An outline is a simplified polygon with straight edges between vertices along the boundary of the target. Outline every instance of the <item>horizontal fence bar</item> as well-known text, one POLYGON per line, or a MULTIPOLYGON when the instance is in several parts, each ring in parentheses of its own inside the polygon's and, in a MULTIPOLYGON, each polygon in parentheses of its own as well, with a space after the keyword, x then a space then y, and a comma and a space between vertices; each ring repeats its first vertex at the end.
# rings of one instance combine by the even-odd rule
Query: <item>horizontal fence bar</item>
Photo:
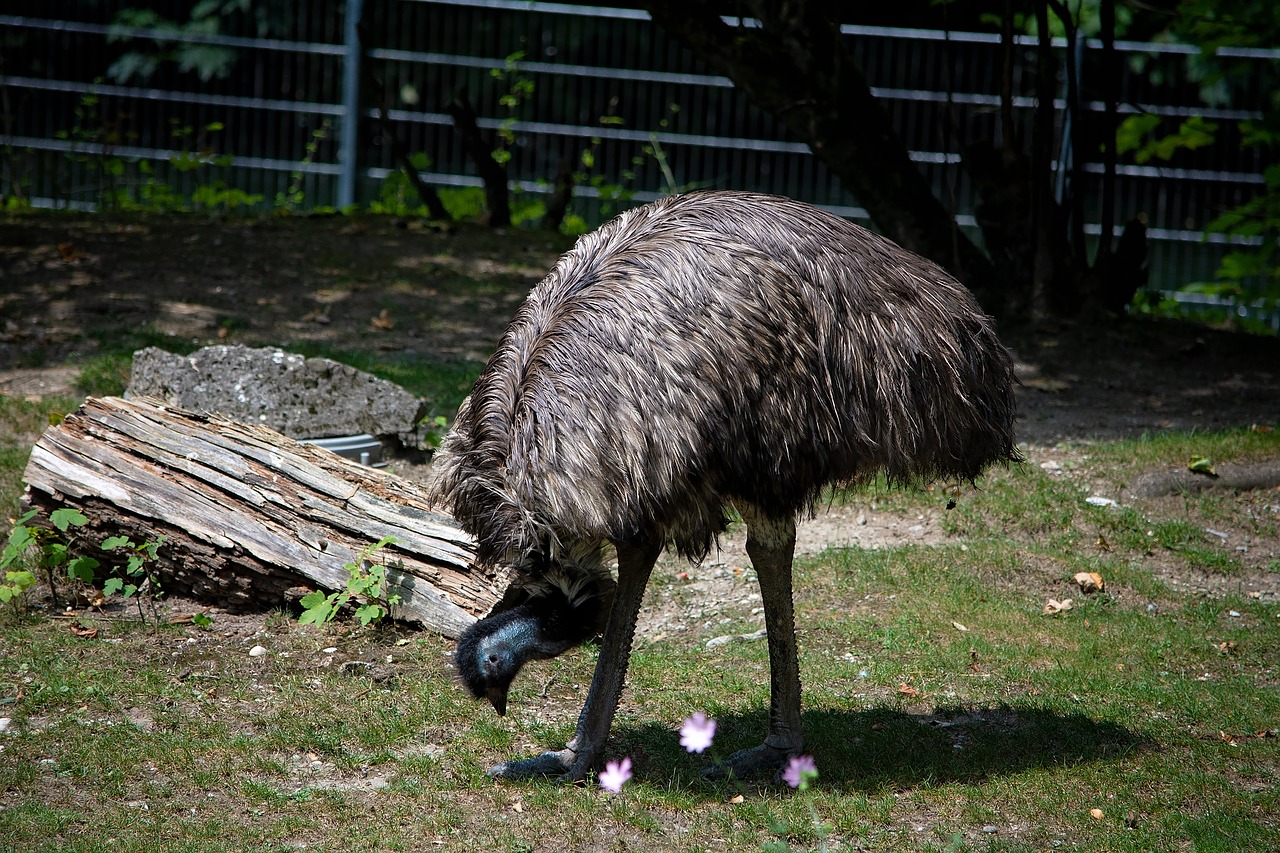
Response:
MULTIPOLYGON (((703 86, 730 89, 734 87, 732 81, 723 76, 582 65, 525 60, 518 60, 514 67, 523 72, 566 75, 575 77, 586 76, 621 80, 703 86)), ((367 53, 372 59, 454 67, 467 67, 488 70, 504 70, 510 64, 506 58, 498 59, 482 57, 391 49, 373 49, 367 53)))
POLYGON ((204 155, 198 152, 54 139, 0 135, 0 147, 7 147, 93 156, 116 156, 128 159, 168 161, 195 157, 201 161, 201 165, 216 166, 225 166, 248 169, 323 175, 338 175, 341 167, 336 164, 236 155, 204 155))
POLYGON ((32 18, 23 16, 0 15, 0 27, 6 26, 75 33, 102 35, 112 38, 141 38, 164 42, 203 44, 215 46, 336 56, 341 57, 344 53, 343 46, 334 44, 290 41, 275 39, 198 33, 168 28, 144 27, 32 18))
POLYGON ((342 105, 239 96, 217 95, 149 88, 124 86, 97 82, 87 83, 77 81, 51 80, 5 75, 0 77, 0 84, 39 91, 63 92, 73 94, 88 94, 153 101, 239 108, 318 115, 341 116, 343 112, 342 105))

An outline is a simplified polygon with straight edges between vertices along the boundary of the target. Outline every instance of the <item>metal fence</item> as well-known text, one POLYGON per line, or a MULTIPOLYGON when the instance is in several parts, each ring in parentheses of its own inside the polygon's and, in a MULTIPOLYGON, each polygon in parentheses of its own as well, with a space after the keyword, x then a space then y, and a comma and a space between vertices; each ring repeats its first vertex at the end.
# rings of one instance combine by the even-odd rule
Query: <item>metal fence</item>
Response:
MULTIPOLYGON (((524 0, 386 0, 377 4, 348 0, 343 13, 320 3, 299 3, 286 20, 269 21, 246 14, 218 19, 218 27, 174 28, 192 6, 175 0, 149 3, 154 19, 122 18, 131 0, 46 0, 38 15, 22 14, 31 4, 0 0, 0 194, 40 206, 86 208, 123 196, 161 205, 174 194, 212 206, 247 202, 308 208, 370 202, 385 192, 397 164, 377 128, 379 102, 409 150, 427 155, 422 177, 438 187, 465 189, 480 186, 443 106, 456 92, 467 92, 484 131, 509 137, 509 171, 518 206, 543 200, 566 160, 580 167, 573 210, 590 226, 615 207, 691 187, 729 187, 787 194, 866 222, 866 213, 803 144, 650 22, 644 11, 524 0), (359 65, 355 18, 363 19, 365 65, 359 65)), ((1260 192, 1262 166, 1255 151, 1239 145, 1239 124, 1260 114, 1260 108, 1207 108, 1187 73, 1190 46, 1123 42, 1125 112, 1141 111, 1174 120, 1200 114, 1220 126, 1214 146, 1181 153, 1170 163, 1120 162, 1116 199, 1118 222, 1142 213, 1148 221, 1152 283, 1166 290, 1212 277, 1226 241, 1202 232, 1208 220, 1260 192)), ((993 34, 845 26, 847 43, 935 191, 975 236, 975 193, 960 162, 965 140, 998 138, 1000 43, 993 34)), ((1034 45, 1023 39, 1014 73, 1017 125, 1028 134, 1034 101, 1034 45)), ((1103 167, 1086 161, 1087 193, 1095 197, 1103 167)), ((1275 62, 1280 51, 1242 51, 1244 61, 1275 62)), ((1087 82, 1099 45, 1085 42, 1083 61, 1087 82)), ((1091 202, 1087 233, 1098 234, 1096 205, 1091 202)), ((1101 110, 1086 90, 1086 110, 1101 110)), ((1263 92, 1245 96, 1260 106, 1263 92)))

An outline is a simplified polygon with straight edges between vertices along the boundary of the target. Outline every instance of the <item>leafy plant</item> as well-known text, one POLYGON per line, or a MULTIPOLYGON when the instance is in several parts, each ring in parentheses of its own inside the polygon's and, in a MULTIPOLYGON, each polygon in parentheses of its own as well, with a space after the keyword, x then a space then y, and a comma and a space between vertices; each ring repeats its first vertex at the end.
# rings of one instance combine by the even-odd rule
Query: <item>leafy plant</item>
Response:
POLYGON ((111 536, 101 542, 101 549, 106 552, 124 556, 123 576, 114 576, 107 579, 103 587, 104 595, 120 594, 124 598, 136 598, 139 617, 145 621, 141 601, 145 596, 150 601, 153 615, 156 616, 155 603, 161 592, 159 577, 152 571, 158 555, 158 550, 164 540, 163 536, 137 544, 125 535, 111 536))
MULTIPOLYGON (((56 603, 56 584, 54 570, 66 564, 69 578, 80 579, 87 577, 90 581, 99 562, 90 557, 82 556, 71 558, 67 543, 47 528, 27 524, 38 515, 38 510, 30 510, 16 521, 0 560, 0 569, 7 570, 25 560, 31 560, 30 565, 43 572, 56 603)), ((72 527, 80 527, 87 523, 87 518, 76 510, 62 508, 51 512, 50 521, 59 533, 66 534, 72 527)), ((20 569, 8 571, 13 577, 6 579, 10 594, 0 600, 11 600, 34 583, 34 573, 20 569)))
POLYGON ((276 194, 275 207, 281 212, 294 212, 305 206, 306 196, 304 189, 304 171, 314 160, 319 150, 320 145, 328 136, 332 123, 330 118, 326 117, 318 128, 312 131, 311 136, 304 149, 304 156, 297 169, 292 172, 289 186, 285 192, 276 194))
MULTIPOLYGON (((85 526, 89 521, 80 511, 69 508, 60 508, 51 512, 49 518, 54 530, 29 523, 38 515, 38 510, 30 510, 16 521, 0 558, 0 570, 6 570, 6 581, 0 588, 0 602, 8 602, 20 595, 35 582, 35 574, 31 569, 42 570, 56 604, 58 580, 54 570, 65 565, 67 578, 75 583, 93 584, 103 561, 86 554, 72 555, 70 540, 73 529, 85 526), (17 568, 25 561, 28 568, 17 568)), ((152 568, 164 537, 137 544, 125 536, 112 536, 102 541, 100 548, 104 555, 118 556, 118 552, 124 552, 123 576, 109 577, 103 587, 104 595, 120 594, 125 598, 137 597, 140 618, 145 619, 141 599, 146 595, 151 601, 154 616, 154 602, 160 591, 159 580, 152 568)))
POLYGON ((506 57, 504 67, 500 69, 492 69, 489 76, 501 83, 508 83, 508 91, 499 97, 499 104, 505 109, 506 114, 495 132, 499 143, 492 153, 493 160, 501 166, 507 165, 512 157, 511 148, 515 143, 515 134, 514 129, 519 108, 533 93, 535 89, 534 81, 521 70, 519 64, 526 54, 522 51, 518 51, 506 57))
POLYGON ((298 623, 322 625, 333 620, 341 609, 353 599, 363 602, 354 611, 355 618, 364 626, 388 616, 391 608, 401 601, 397 594, 387 594, 387 569, 385 564, 373 562, 372 558, 379 551, 396 541, 393 537, 387 536, 361 550, 354 560, 343 565, 349 574, 345 589, 326 594, 322 591, 313 591, 300 600, 303 610, 298 623))
POLYGON ((29 530, 24 523, 36 513, 32 511, 23 516, 14 527, 4 549, 0 554, 0 569, 5 571, 3 582, 0 582, 0 603, 15 602, 35 581, 35 575, 20 565, 33 542, 29 530))

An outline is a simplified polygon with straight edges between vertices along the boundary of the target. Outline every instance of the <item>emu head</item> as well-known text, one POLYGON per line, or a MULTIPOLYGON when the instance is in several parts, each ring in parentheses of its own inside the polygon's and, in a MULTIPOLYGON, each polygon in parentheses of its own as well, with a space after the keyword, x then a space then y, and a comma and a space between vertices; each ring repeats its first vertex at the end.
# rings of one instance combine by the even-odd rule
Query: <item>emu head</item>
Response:
POLYGON ((460 635, 455 659, 461 679, 474 698, 487 698, 499 715, 505 715, 510 684, 523 666, 529 659, 554 656, 538 654, 539 619, 527 604, 520 607, 479 621, 471 625, 460 635))
POLYGON ((475 699, 487 698, 500 716, 505 714, 510 684, 529 660, 553 658, 596 635, 602 627, 612 596, 614 582, 597 560, 542 567, 526 587, 527 599, 516 607, 487 617, 470 625, 459 637, 455 661, 462 682, 475 699))

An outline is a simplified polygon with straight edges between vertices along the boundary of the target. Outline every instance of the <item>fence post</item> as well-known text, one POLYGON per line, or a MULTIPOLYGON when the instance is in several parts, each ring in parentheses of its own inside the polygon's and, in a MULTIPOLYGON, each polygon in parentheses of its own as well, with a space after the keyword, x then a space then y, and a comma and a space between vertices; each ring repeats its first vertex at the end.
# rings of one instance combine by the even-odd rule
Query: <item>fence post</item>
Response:
POLYGON ((340 172, 337 190, 337 208, 342 209, 356 203, 356 183, 358 166, 360 98, 360 72, 362 60, 359 26, 362 15, 363 0, 346 0, 344 31, 345 56, 343 62, 343 81, 342 96, 343 112, 340 131, 339 158, 340 172))

